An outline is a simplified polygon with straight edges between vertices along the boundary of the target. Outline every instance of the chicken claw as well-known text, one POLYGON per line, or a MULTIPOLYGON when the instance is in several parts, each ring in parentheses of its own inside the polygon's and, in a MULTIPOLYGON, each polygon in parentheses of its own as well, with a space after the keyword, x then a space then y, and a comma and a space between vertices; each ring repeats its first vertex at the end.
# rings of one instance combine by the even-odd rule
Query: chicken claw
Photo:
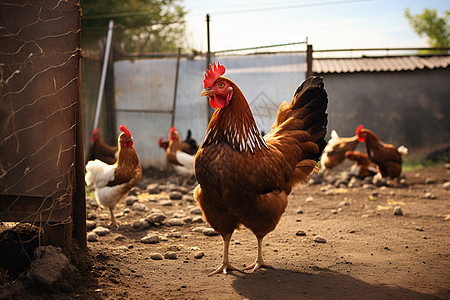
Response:
POLYGON ((223 262, 219 267, 219 268, 212 272, 208 274, 208 276, 212 276, 221 273, 222 271, 224 275, 227 275, 229 273, 226 271, 231 270, 242 272, 243 271, 235 267, 229 263, 225 262, 223 262))
POLYGON ((263 237, 259 237, 257 238, 258 242, 258 254, 256 259, 254 263, 244 268, 244 270, 248 270, 252 269, 252 273, 254 272, 261 267, 275 269, 271 266, 266 264, 265 263, 263 259, 262 248, 262 243, 263 237))

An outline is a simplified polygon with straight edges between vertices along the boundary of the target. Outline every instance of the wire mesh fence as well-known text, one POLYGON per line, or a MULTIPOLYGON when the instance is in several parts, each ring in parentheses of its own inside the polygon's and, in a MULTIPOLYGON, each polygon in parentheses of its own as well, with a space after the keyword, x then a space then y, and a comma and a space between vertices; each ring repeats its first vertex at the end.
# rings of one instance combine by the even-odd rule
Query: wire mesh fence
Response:
POLYGON ((73 198, 75 187, 76 165, 76 148, 77 112, 79 100, 80 16, 80 8, 78 0, 54 1, 31 1, 1 1, 0 6, 0 124, 2 129, 0 133, 0 221, 25 222, 41 226, 72 223, 73 198))

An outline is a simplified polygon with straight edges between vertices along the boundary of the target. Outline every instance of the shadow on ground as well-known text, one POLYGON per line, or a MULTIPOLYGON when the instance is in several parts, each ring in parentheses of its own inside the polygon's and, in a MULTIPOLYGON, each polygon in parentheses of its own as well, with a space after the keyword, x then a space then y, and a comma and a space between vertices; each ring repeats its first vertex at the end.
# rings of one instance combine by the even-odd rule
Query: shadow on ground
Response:
POLYGON ((383 285, 373 285, 355 278, 346 274, 342 274, 325 269, 315 270, 319 272, 310 273, 288 270, 279 269, 275 270, 269 269, 265 269, 253 274, 244 274, 234 273, 235 279, 232 285, 237 293, 247 299, 363 299, 367 300, 372 299, 439 299, 432 295, 424 294, 400 287, 394 287, 383 285))

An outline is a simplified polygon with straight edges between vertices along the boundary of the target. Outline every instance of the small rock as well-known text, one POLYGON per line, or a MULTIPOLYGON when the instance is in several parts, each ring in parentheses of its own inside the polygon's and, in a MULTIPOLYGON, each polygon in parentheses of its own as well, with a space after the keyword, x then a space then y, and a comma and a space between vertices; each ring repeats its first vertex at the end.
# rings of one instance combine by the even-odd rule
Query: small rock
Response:
POLYGON ((339 212, 336 210, 331 210, 330 214, 331 213, 332 214, 336 214, 339 212))
POLYGON ((115 237, 114 240, 117 241, 125 241, 127 238, 123 235, 119 235, 115 237))
POLYGON ((198 251, 194 254, 194 258, 196 259, 200 259, 203 258, 205 254, 204 253, 203 251, 198 251))
POLYGON ((375 185, 368 183, 364 184, 363 184, 362 188, 367 189, 375 189, 376 187, 375 185))
POLYGON ((204 228, 203 231, 202 231, 204 235, 209 236, 216 236, 220 235, 213 229, 211 228, 204 228))
POLYGON ((437 182, 436 179, 432 178, 427 178, 425 181, 426 184, 435 184, 437 182))
POLYGON ((150 223, 160 223, 166 219, 166 216, 162 213, 157 212, 153 212, 153 213, 146 217, 145 220, 146 221, 150 223))
POLYGON ((154 260, 163 260, 163 255, 159 253, 154 253, 150 255, 150 258, 154 260))
POLYGON ((134 221, 132 226, 134 228, 132 229, 143 230, 147 229, 151 227, 150 223, 148 222, 144 219, 141 219, 134 221))
POLYGON ((326 243, 326 239, 318 235, 314 237, 313 241, 317 243, 326 243))
POLYGON ((334 195, 335 193, 334 189, 330 189, 326 191, 325 194, 326 195, 334 195))
POLYGON ((90 242, 97 242, 98 240, 98 235, 94 232, 91 232, 87 233, 87 241, 90 242))
POLYGON ((305 203, 309 203, 313 202, 313 198, 314 197, 310 196, 305 199, 305 203))
POLYGON ((97 225, 95 221, 90 220, 86 220, 86 227, 87 231, 90 231, 96 228, 97 225))
POLYGON ((201 216, 197 216, 193 218, 192 219, 192 223, 205 223, 205 222, 201 216))
POLYGON ((142 212, 148 210, 148 209, 144 204, 137 202, 133 203, 131 209, 134 211, 140 211, 142 212))
POLYGON ((346 206, 350 206, 350 203, 347 201, 341 201, 338 206, 341 207, 346 206))
POLYGON ((168 220, 168 224, 172 226, 183 226, 185 224, 183 220, 178 218, 173 218, 168 220))
POLYGON ((104 236, 108 234, 110 234, 110 230, 108 228, 102 227, 98 227, 91 231, 97 234, 99 236, 104 236))
POLYGON ((203 227, 194 227, 193 229, 192 227, 192 232, 195 232, 202 233, 205 228, 203 227))
POLYGON ((182 236, 180 232, 171 232, 167 234, 168 237, 175 238, 181 238, 181 236, 182 236))
POLYGON ((173 200, 181 200, 183 196, 182 192, 176 191, 172 191, 168 193, 170 199, 173 200))
POLYGON ((403 215, 403 214, 402 210, 400 206, 396 206, 395 208, 394 206, 394 210, 393 213, 395 215, 399 215, 399 216, 403 215))
POLYGON ((160 242, 159 236, 155 234, 151 234, 141 238, 141 240, 140 241, 145 244, 155 244, 160 242))
POLYGON ((161 200, 159 203, 160 205, 165 206, 173 206, 173 201, 169 200, 161 200))
POLYGON ((167 250, 170 251, 179 251, 183 248, 180 246, 176 245, 173 245, 169 246, 167 250))
POLYGON ((353 188, 360 187, 362 185, 362 181, 358 178, 356 177, 352 177, 349 182, 348 185, 349 188, 353 188))
POLYGON ((146 188, 145 191, 150 194, 159 194, 161 191, 160 185, 157 183, 151 183, 153 184, 149 184, 146 188))
POLYGON ((300 230, 296 232, 296 236, 306 236, 306 233, 304 231, 300 230))
POLYGON ((424 195, 425 198, 430 199, 435 199, 437 198, 436 195, 430 192, 426 192, 424 195))
POLYGON ((169 251, 165 253, 164 256, 165 259, 171 259, 173 260, 178 258, 177 253, 172 251, 169 251))
POLYGON ((296 212, 298 213, 296 214, 303 214, 304 213, 302 209, 300 208, 298 208, 296 212))
POLYGON ((135 203, 139 201, 137 197, 135 196, 128 196, 125 198, 125 202, 126 206, 131 206, 135 203))
POLYGON ((193 219, 192 217, 188 216, 183 218, 182 219, 184 223, 191 223, 193 219))
POLYGON ((191 209, 190 213, 196 215, 201 215, 202 213, 201 209, 198 207, 194 207, 196 208, 191 209))
POLYGON ((442 186, 444 189, 449 190, 450 188, 450 181, 443 183, 442 186))
POLYGON ((421 231, 424 231, 423 227, 419 226, 418 225, 415 229, 415 230, 423 232, 421 231))
POLYGON ((191 202, 191 203, 195 201, 194 197, 190 195, 183 195, 182 200, 186 201, 187 202, 191 202))

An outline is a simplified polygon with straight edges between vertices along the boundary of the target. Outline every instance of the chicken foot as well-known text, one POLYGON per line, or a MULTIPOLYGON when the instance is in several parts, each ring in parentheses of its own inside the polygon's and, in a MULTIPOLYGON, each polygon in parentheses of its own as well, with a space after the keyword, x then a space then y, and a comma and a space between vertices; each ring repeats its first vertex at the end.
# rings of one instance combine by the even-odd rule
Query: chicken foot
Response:
POLYGON ((263 237, 257 237, 258 243, 258 254, 256 259, 254 263, 244 268, 244 270, 253 270, 250 272, 254 272, 258 269, 264 267, 264 268, 268 268, 275 269, 271 266, 266 264, 264 261, 262 253, 262 245, 263 237))
POLYGON ((214 271, 207 275, 210 276, 223 272, 226 276, 228 270, 233 270, 242 272, 243 271, 235 267, 229 263, 229 246, 232 234, 227 234, 223 236, 222 236, 224 243, 224 251, 222 264, 214 271))
POLYGON ((111 217, 111 224, 108 226, 116 229, 120 228, 119 227, 119 226, 116 220, 114 215, 113 208, 109 208, 111 217))

